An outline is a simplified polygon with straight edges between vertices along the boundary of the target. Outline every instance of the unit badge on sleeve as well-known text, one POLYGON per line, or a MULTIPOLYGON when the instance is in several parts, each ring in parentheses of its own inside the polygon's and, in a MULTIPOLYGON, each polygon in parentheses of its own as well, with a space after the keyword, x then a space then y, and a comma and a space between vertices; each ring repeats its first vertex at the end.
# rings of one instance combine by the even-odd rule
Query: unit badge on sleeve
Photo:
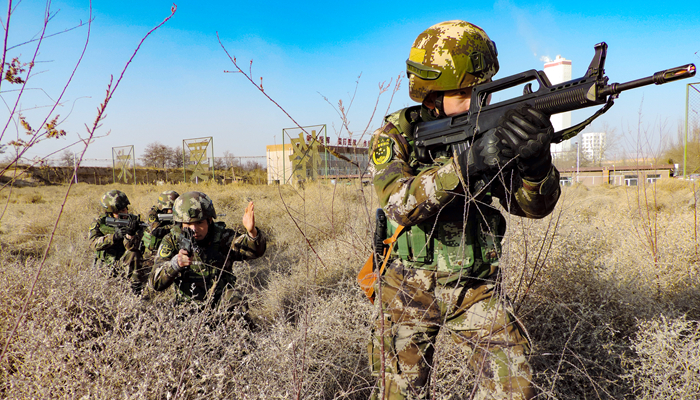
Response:
POLYGON ((381 137, 377 139, 376 147, 372 155, 372 161, 375 165, 379 165, 388 163, 393 157, 393 144, 391 139, 387 137, 381 137))

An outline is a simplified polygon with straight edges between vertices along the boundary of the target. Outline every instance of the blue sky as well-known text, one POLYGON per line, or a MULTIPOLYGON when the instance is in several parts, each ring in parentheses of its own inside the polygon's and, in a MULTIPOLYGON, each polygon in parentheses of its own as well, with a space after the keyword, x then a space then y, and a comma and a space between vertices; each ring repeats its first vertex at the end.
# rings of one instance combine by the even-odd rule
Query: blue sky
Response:
MULTIPOLYGON (((146 40, 116 92, 98 134, 110 134, 94 141, 87 153, 88 165, 111 158, 111 147, 133 145, 138 158, 147 144, 157 141, 170 146, 181 146, 182 139, 213 136, 216 157, 227 151, 237 156, 263 156, 267 144, 281 143, 282 130, 295 124, 241 75, 223 72, 235 69, 217 41, 217 32, 228 52, 246 69, 251 59, 254 80, 263 79, 265 91, 302 125, 327 124, 330 137, 335 138, 342 124, 337 112, 338 101, 349 107, 349 126, 355 138, 378 127, 385 112, 413 104, 408 95, 405 77, 390 106, 391 91, 380 95, 375 117, 369 120, 378 97, 378 85, 404 75, 405 62, 413 40, 424 29, 443 20, 463 19, 481 26, 497 44, 501 69, 496 78, 543 67, 542 58, 560 55, 573 61, 573 76, 582 76, 593 56, 593 45, 604 40, 609 45, 606 71, 612 82, 622 82, 644 77, 660 70, 692 62, 700 64, 700 5, 687 1, 675 9, 644 1, 609 2, 583 7, 574 2, 533 2, 500 0, 495 2, 453 2, 440 8, 436 3, 378 2, 361 1, 352 3, 259 1, 255 2, 181 1, 174 17, 146 40)), ((87 52, 57 112, 68 135, 65 139, 47 141, 31 149, 30 156, 41 156, 74 142, 85 132, 84 124, 93 121, 111 74, 118 75, 144 34, 170 14, 171 1, 93 1, 93 22, 87 52)), ((675 137, 684 115, 686 84, 699 78, 624 92, 614 107, 588 130, 600 130, 604 124, 625 136, 620 145, 634 147, 641 110, 641 130, 656 138, 662 133, 675 137)), ((47 39, 40 50, 37 73, 28 86, 35 89, 21 103, 28 120, 38 120, 51 100, 56 98, 79 56, 88 29, 82 28, 47 39)), ((26 0, 18 5, 10 21, 9 45, 25 42, 41 30, 45 3, 26 0)), ((89 2, 69 0, 51 2, 51 9, 59 13, 50 22, 48 32, 57 32, 88 19, 89 2)), ((3 83, 0 116, 6 122, 13 88, 3 83)), ((31 44, 11 50, 10 55, 27 61, 35 50, 31 44)), ((582 120, 595 109, 575 112, 573 121, 582 120)), ((16 136, 17 129, 11 124, 3 143, 16 136)), ((6 15, 7 3, 2 3, 0 15, 6 15)))

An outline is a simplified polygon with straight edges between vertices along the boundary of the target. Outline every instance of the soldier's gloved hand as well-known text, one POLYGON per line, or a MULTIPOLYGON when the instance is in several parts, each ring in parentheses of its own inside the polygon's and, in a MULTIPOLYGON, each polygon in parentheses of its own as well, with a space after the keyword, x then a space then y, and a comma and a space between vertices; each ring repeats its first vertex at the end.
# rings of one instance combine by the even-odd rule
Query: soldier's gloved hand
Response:
POLYGON ((465 181, 469 177, 473 177, 482 175, 486 172, 496 173, 502 170, 512 168, 514 165, 513 155, 509 148, 503 145, 496 133, 499 128, 494 128, 477 138, 471 146, 457 157, 456 161, 459 172, 465 181))
POLYGON ((125 233, 123 228, 121 227, 116 227, 114 232, 113 235, 113 241, 114 243, 118 243, 122 241, 124 239, 125 233))
POLYGON ((126 250, 139 252, 138 251, 140 250, 141 240, 140 236, 138 235, 130 236, 130 235, 126 237, 128 240, 126 241, 125 246, 126 250))
POLYGON ((136 233, 139 226, 139 222, 135 218, 131 218, 128 223, 128 224, 126 228, 126 232, 127 234, 132 236, 136 233))
POLYGON ((498 129, 498 137, 503 140, 512 151, 514 156, 517 156, 517 165, 524 179, 535 182, 541 181, 550 171, 552 160, 550 149, 551 139, 554 130, 548 116, 528 106, 524 106, 516 110, 510 110, 502 117, 498 129))

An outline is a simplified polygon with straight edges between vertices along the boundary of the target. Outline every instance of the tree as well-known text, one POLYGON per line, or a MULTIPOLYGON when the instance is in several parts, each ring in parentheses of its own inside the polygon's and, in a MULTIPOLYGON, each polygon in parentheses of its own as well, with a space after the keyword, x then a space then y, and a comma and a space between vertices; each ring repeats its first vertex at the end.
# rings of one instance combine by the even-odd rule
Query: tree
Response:
POLYGON ((73 167, 75 163, 75 156, 73 152, 67 149, 62 153, 61 154, 59 161, 59 165, 65 167, 73 167))
POLYGON ((160 168, 167 168, 172 160, 175 150, 158 142, 154 142, 149 144, 148 144, 144 150, 144 154, 140 158, 145 166, 160 168))
POLYGON ((176 146, 175 148, 174 146, 171 156, 168 161, 168 166, 174 168, 182 168, 184 164, 183 157, 183 152, 182 147, 176 146))
MULTIPOLYGON (((687 150, 686 165, 687 174, 697 174, 700 169, 700 126, 697 122, 688 126, 687 150)), ((670 143, 668 145, 662 156, 662 160, 670 164, 680 164, 681 171, 683 169, 685 133, 685 126, 683 120, 678 123, 678 131, 676 139, 670 143)))

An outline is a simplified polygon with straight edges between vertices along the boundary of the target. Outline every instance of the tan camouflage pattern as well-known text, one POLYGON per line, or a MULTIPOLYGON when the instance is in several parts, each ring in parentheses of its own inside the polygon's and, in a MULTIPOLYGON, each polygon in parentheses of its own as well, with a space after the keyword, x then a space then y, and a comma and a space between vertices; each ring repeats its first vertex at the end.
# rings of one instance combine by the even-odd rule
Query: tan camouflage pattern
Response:
MULTIPOLYGON (((490 207, 490 202, 477 201, 467 202, 459 179, 458 167, 452 157, 437 158, 432 165, 420 165, 414 156, 410 128, 403 134, 398 127, 406 124, 401 120, 400 111, 386 117, 384 126, 374 132, 369 149, 370 162, 381 140, 390 140, 392 158, 383 164, 368 163, 373 177, 373 182, 380 204, 389 218, 404 226, 412 226, 438 214, 448 203, 457 210, 463 210, 458 215, 448 216, 444 215, 440 218, 462 222, 466 210, 471 209, 474 213, 478 207, 490 207), (456 207, 455 202, 462 204, 456 207)), ((541 182, 530 182, 522 180, 515 170, 506 171, 500 178, 495 179, 489 190, 483 190, 482 194, 489 193, 498 198, 502 206, 512 214, 530 218, 542 218, 552 212, 560 194, 559 173, 553 166, 549 175, 541 182), (546 191, 540 189, 547 187, 546 191)), ((420 121, 420 115, 409 107, 409 125, 420 121)))
POLYGON ((372 340, 368 348, 373 375, 379 376, 381 371, 381 346, 384 342, 384 379, 380 379, 374 398, 397 400, 402 399, 430 399, 429 384, 434 352, 434 343, 441 328, 448 329, 452 338, 464 350, 466 364, 478 378, 476 399, 531 399, 535 394, 531 384, 532 374, 528 361, 529 344, 522 332, 522 328, 513 317, 510 305, 497 289, 498 282, 492 280, 470 279, 460 276, 457 281, 447 273, 405 267, 397 260, 389 266, 381 281, 383 321, 377 320, 373 331, 372 340), (449 280, 452 284, 441 284, 449 280))
POLYGON ((171 286, 175 288, 177 298, 181 301, 191 300, 200 303, 210 302, 211 306, 215 306, 221 303, 227 306, 235 305, 242 297, 235 287, 236 278, 233 273, 232 268, 233 262, 254 259, 263 255, 266 248, 266 237, 262 229, 257 229, 258 235, 253 239, 246 233, 241 234, 227 228, 222 221, 209 225, 209 232, 205 238, 197 243, 200 249, 198 253, 194 255, 194 262, 182 272, 178 272, 174 266, 177 262, 177 254, 179 250, 178 240, 181 230, 177 225, 164 237, 156 255, 153 269, 149 277, 149 286, 156 291, 164 291, 171 286))
POLYGON ((130 203, 126 194, 120 190, 114 189, 107 192, 102 196, 101 201, 101 205, 103 209, 107 212, 115 213, 127 207, 130 203))
POLYGON ((173 206, 174 221, 188 223, 200 221, 209 218, 209 217, 216 218, 216 212, 212 200, 204 193, 195 191, 191 191, 183 194, 176 199, 173 206))
POLYGON ((560 195, 558 171, 553 167, 543 182, 529 182, 521 179, 516 169, 505 171, 475 195, 464 189, 460 180, 457 164, 449 156, 437 157, 431 165, 421 164, 414 158, 412 124, 421 121, 424 114, 419 107, 412 107, 387 116, 385 125, 374 133, 369 151, 370 159, 389 160, 378 164, 370 162, 374 185, 380 204, 390 220, 388 236, 399 224, 410 227, 399 236, 392 250, 393 261, 380 281, 384 314, 384 332, 380 331, 377 324, 370 349, 373 371, 378 372, 379 343, 385 343, 385 374, 386 388, 385 399, 430 398, 428 392, 434 340, 442 326, 449 329, 453 339, 465 349, 467 363, 481 380, 479 384, 479 398, 528 399, 534 394, 529 385, 531 373, 527 360, 528 346, 514 320, 507 302, 497 294, 501 241, 506 229, 505 218, 492 202, 495 196, 504 209, 517 216, 541 218, 551 213, 560 195), (373 156, 381 145, 381 156, 373 156))
POLYGON ((162 221, 158 219, 158 214, 163 212, 162 211, 157 204, 150 209, 147 217, 149 226, 148 232, 144 232, 143 237, 144 250, 143 255, 144 262, 143 266, 150 274, 157 251, 164 236, 168 234, 174 225, 174 221, 162 221))
POLYGON ((455 20, 440 23, 430 27, 419 35, 414 42, 408 60, 429 68, 441 71, 440 77, 433 80, 423 79, 410 72, 410 65, 407 74, 409 80, 409 95, 415 101, 421 103, 432 91, 449 91, 473 86, 489 81, 497 72, 499 68, 495 46, 482 28, 464 21, 455 20), (472 64, 471 54, 477 51, 483 55, 484 70, 473 74, 467 72, 472 64))
POLYGON ((160 210, 168 209, 172 209, 175 201, 179 197, 179 193, 173 190, 169 190, 161 193, 158 198, 157 207, 160 210))
POLYGON ((125 238, 117 243, 112 239, 116 228, 106 225, 105 221, 108 215, 102 215, 94 220, 90 227, 88 235, 90 247, 95 253, 94 265, 101 268, 106 268, 113 277, 121 277, 128 280, 135 292, 140 292, 141 288, 146 284, 148 278, 149 268, 144 265, 143 259, 138 242, 142 240, 142 232, 137 233, 132 239, 125 238))

